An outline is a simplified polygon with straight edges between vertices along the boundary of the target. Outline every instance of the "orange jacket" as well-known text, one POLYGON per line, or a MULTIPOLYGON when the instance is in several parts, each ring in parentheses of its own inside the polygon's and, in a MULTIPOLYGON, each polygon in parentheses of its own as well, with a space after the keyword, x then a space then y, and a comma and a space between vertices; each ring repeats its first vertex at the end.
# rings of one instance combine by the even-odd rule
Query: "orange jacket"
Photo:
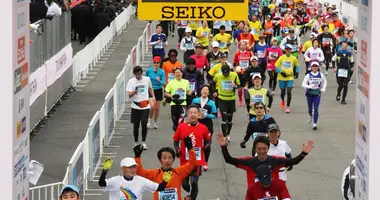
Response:
MULTIPOLYGON (((196 156, 194 151, 193 149, 189 151, 189 162, 186 164, 182 166, 172 169, 174 168, 171 169, 172 173, 172 178, 167 184, 166 188, 175 188, 177 189, 178 199, 182 199, 181 196, 182 181, 187 177, 189 176, 196 166, 196 156)), ((163 180, 163 176, 164 172, 161 168, 157 169, 148 170, 143 168, 142 161, 141 163, 141 158, 135 158, 136 163, 138 164, 137 169, 137 174, 150 180, 157 183, 161 183, 163 180)), ((157 191, 153 193, 153 199, 155 200, 159 200, 158 192, 157 191)))
POLYGON ((174 70, 176 68, 181 68, 182 70, 182 64, 178 61, 177 60, 174 64, 170 62, 170 60, 169 60, 165 62, 164 62, 162 66, 163 71, 164 69, 166 80, 166 84, 168 83, 169 75, 170 74, 171 74, 170 76, 174 77, 173 69, 174 70))

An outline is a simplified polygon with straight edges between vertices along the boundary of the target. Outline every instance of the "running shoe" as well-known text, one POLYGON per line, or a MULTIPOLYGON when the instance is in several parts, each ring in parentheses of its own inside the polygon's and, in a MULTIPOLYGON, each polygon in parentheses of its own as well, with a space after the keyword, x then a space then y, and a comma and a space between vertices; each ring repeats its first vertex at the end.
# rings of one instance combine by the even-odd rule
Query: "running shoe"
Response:
POLYGON ((153 123, 153 129, 158 129, 158 127, 156 123, 153 123))
POLYGON ((326 76, 328 76, 328 72, 326 70, 325 75, 326 76))
POLYGON ((312 121, 312 117, 310 116, 308 121, 309 125, 312 121))
POLYGON ((273 92, 272 90, 272 96, 276 95, 275 94, 274 90, 273 92))
POLYGON ((144 150, 148 150, 147 146, 145 142, 142 142, 143 151, 144 150))
POLYGON ((243 105, 243 104, 242 100, 239 100, 238 105, 238 106, 242 107, 243 105))
POLYGON ((336 101, 340 101, 340 95, 338 95, 335 97, 336 101))
POLYGON ((152 124, 151 119, 148 119, 147 128, 150 129, 152 128, 152 124))
POLYGON ((174 33, 171 33, 171 36, 174 37, 175 36, 174 33))
POLYGON ((135 142, 133 146, 133 148, 139 145, 138 142, 135 142))
POLYGON ((353 81, 351 80, 350 79, 349 84, 353 84, 353 81))
POLYGON ((208 169, 208 164, 207 161, 205 165, 203 165, 203 169, 204 171, 208 171, 209 167, 208 169))
POLYGON ((290 113, 290 109, 288 108, 286 108, 285 113, 290 113))
POLYGON ((284 109, 285 107, 285 101, 281 101, 280 105, 281 109, 284 109))
POLYGON ((314 123, 313 126, 312 130, 313 128, 313 130, 317 130, 318 128, 316 123, 314 123))
POLYGON ((342 99, 341 104, 346 105, 347 104, 345 100, 343 100, 342 99))
POLYGON ((227 143, 229 144, 231 141, 231 137, 229 136, 227 136, 227 143))

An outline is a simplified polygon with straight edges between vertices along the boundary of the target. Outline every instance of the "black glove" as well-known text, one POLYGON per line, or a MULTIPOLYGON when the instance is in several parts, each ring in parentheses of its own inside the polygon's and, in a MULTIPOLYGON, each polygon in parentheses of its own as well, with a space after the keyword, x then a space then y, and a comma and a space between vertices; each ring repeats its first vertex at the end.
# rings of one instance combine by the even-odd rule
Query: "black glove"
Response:
POLYGON ((285 78, 286 76, 287 78, 287 74, 284 72, 279 73, 285 78))
POLYGON ((294 78, 297 79, 298 79, 299 73, 297 72, 295 73, 294 74, 294 78))
POLYGON ((287 171, 291 171, 293 168, 292 164, 291 166, 288 167, 287 171))
POLYGON ((189 150, 193 148, 193 146, 192 141, 190 137, 186 137, 185 139, 184 137, 184 143, 185 147, 189 150))
POLYGON ((140 157, 143 151, 143 148, 141 144, 137 145, 133 148, 134 153, 136 158, 140 157))
POLYGON ((176 94, 172 96, 173 101, 174 100, 178 100, 180 97, 180 95, 178 94, 176 94))
POLYGON ((177 151, 176 153, 176 157, 179 158, 180 158, 181 153, 179 152, 181 151, 177 151))
POLYGON ((245 141, 243 141, 240 143, 240 147, 244 149, 245 147, 246 149, 246 147, 245 143, 246 145, 245 141))

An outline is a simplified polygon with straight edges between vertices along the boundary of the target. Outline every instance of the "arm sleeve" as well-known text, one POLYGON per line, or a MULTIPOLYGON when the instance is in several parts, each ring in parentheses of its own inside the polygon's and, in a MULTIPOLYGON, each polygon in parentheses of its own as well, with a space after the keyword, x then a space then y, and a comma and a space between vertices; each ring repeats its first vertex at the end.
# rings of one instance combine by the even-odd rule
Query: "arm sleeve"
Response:
POLYGON ((271 108, 273 101, 273 95, 272 95, 270 90, 268 90, 267 93, 268 100, 268 104, 267 107, 270 108, 271 108))
POLYGON ((107 186, 106 177, 108 171, 106 170, 102 170, 102 172, 99 179, 98 184, 100 187, 105 187, 107 186))
POLYGON ((155 173, 156 175, 156 170, 148 170, 144 169, 141 159, 142 158, 139 158, 135 157, 135 160, 138 165, 137 166, 137 170, 136 170, 138 175, 143 177, 145 178, 153 181, 154 175, 155 173))
POLYGON ((301 153, 297 156, 291 159, 281 159, 285 162, 283 163, 281 164, 285 164, 287 166, 296 165, 300 163, 305 157, 308 154, 306 154, 302 152, 303 153, 301 153))
POLYGON ((227 146, 223 146, 222 149, 222 153, 226 163, 230 164, 235 166, 239 164, 242 165, 246 166, 250 166, 251 160, 249 159, 238 159, 231 156, 228 151, 227 146))
MULTIPOLYGON (((310 48, 308 48, 303 55, 305 59, 306 60, 310 59, 308 55, 310 50, 308 49, 310 48)), ((305 47, 305 46, 304 45, 304 47, 305 47)))
POLYGON ((252 123, 250 121, 247 126, 246 133, 243 140, 246 142, 247 142, 252 135, 254 131, 252 127, 252 123))
POLYGON ((324 91, 327 87, 327 80, 325 76, 321 73, 322 81, 321 85, 322 83, 322 88, 324 91))
POLYGON ((207 115, 207 118, 211 119, 215 119, 217 115, 217 111, 215 103, 213 103, 215 102, 211 103, 211 113, 207 115))
MULTIPOLYGON (((144 180, 144 191, 148 191, 153 193, 154 192, 159 188, 159 184, 156 183, 147 179, 142 177, 144 180)), ((162 184, 161 182, 160 186, 162 184)))
POLYGON ((309 84, 308 86, 309 78, 309 74, 307 74, 304 78, 301 86, 306 89, 309 89, 309 84))
POLYGON ((193 149, 192 148, 189 152, 189 162, 184 165, 180 167, 176 168, 176 170, 181 178, 182 179, 186 178, 193 170, 196 166, 196 157, 195 153, 193 149))

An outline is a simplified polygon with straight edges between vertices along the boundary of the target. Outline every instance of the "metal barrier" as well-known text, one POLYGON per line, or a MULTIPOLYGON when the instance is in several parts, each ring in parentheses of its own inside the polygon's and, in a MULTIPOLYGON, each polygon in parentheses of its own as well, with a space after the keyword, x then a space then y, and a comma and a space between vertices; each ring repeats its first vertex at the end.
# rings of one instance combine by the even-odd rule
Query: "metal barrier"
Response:
MULTIPOLYGON (((149 45, 148 40, 153 32, 157 23, 157 22, 148 23, 136 45, 131 51, 125 62, 125 64, 122 70, 117 77, 114 85, 109 91, 105 97, 104 102, 99 111, 96 112, 90 123, 84 140, 80 143, 69 161, 65 177, 62 183, 65 184, 71 184, 77 186, 82 200, 85 200, 85 192, 88 188, 87 181, 93 181, 96 173, 102 161, 101 157, 104 147, 109 146, 113 135, 116 121, 119 121, 125 109, 125 103, 128 99, 126 92, 127 81, 133 76, 133 67, 137 64, 141 64, 144 58, 143 56, 148 53, 149 45)), ((30 188, 30 193, 38 189, 51 187, 52 184, 48 185, 30 188)), ((46 199, 46 196, 41 195, 35 200, 41 200, 46 199)))
POLYGON ((30 188, 30 194, 29 199, 32 200, 43 200, 39 197, 44 196, 45 198, 43 199, 48 200, 59 200, 60 193, 62 189, 63 185, 63 183, 61 182, 57 182, 59 183, 56 183, 30 188))

